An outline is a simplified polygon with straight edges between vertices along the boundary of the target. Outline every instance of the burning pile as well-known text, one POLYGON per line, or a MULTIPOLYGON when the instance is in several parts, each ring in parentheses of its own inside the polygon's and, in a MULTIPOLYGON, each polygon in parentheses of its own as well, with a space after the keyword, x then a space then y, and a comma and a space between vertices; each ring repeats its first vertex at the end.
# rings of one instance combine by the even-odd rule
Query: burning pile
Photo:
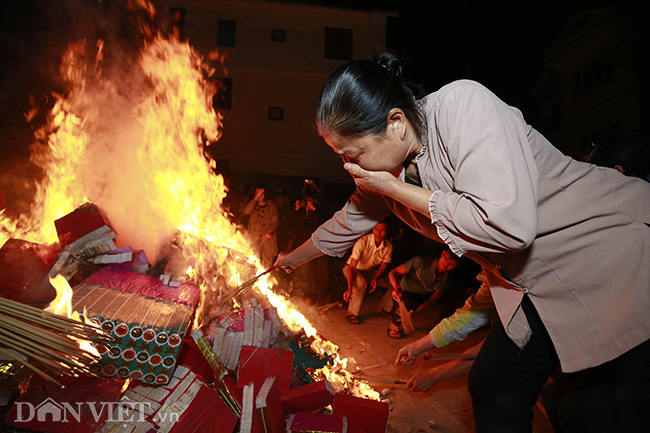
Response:
MULTIPOLYGON (((221 118, 212 108, 215 68, 174 35, 164 37, 143 24, 145 40, 136 65, 121 76, 103 70, 104 42, 71 44, 60 68, 71 90, 57 97, 47 125, 37 131, 31 159, 46 174, 38 186, 30 214, 11 220, 0 210, 0 255, 8 272, 0 272, 1 296, 41 307, 54 297, 46 275, 66 282, 56 289, 60 295, 69 290, 64 309, 83 311, 84 329, 102 330, 93 341, 97 351, 91 366, 72 368, 67 373, 44 362, 39 364, 57 383, 87 394, 63 393, 55 385, 32 377, 11 412, 16 422, 23 406, 45 395, 70 407, 97 392, 116 407, 80 409, 75 417, 80 431, 128 432, 137 431, 206 431, 208 425, 216 431, 280 431, 290 412, 288 430, 350 431, 385 432, 389 407, 377 401, 379 394, 346 371, 347 360, 339 358, 337 346, 319 336, 317 330, 281 296, 273 292, 270 273, 254 279, 265 271, 242 233, 232 224, 220 206, 227 192, 222 176, 215 175, 215 163, 205 148, 220 138, 221 118), (40 273, 14 267, 25 244, 33 246, 40 273), (122 422, 125 409, 133 421, 122 422), (323 409, 332 405, 333 415, 323 409)), ((16 424, 56 432, 56 423, 16 424)), ((208 58, 222 68, 222 58, 213 52, 208 58)), ((8 383, 21 377, 20 373, 1 376, 8 383)), ((152 21, 155 13, 150 5, 141 1, 152 21)), ((76 351, 73 360, 88 357, 76 351)))

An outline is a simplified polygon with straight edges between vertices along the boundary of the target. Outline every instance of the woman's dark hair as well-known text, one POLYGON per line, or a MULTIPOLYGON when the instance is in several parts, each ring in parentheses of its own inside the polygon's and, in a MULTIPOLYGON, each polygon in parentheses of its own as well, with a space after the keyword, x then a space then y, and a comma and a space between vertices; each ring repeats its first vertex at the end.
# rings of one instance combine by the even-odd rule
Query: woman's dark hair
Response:
POLYGON ((388 113, 393 108, 400 108, 420 136, 423 122, 423 118, 417 107, 416 99, 423 93, 422 89, 405 80, 402 75, 402 63, 391 53, 382 53, 374 62, 369 60, 355 60, 339 66, 327 79, 321 92, 316 115, 316 123, 318 134, 322 136, 334 132, 343 136, 380 135, 386 130, 388 113))

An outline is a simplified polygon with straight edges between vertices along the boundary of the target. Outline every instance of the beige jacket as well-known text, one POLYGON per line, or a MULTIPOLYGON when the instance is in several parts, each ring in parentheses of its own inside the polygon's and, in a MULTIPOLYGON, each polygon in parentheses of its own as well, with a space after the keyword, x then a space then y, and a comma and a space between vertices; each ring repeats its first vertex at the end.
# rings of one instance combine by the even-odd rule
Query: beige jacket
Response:
POLYGON ((433 191, 430 201, 431 220, 387 197, 358 188, 346 205, 312 235, 315 245, 326 254, 340 256, 387 214, 391 211, 420 233, 446 243, 456 254, 468 256, 483 266, 500 318, 512 340, 523 348, 531 335, 520 304, 524 293, 528 293, 553 340, 563 371, 572 372, 599 365, 615 358, 650 338, 650 184, 639 179, 626 177, 614 170, 576 161, 564 155, 525 122, 519 110, 508 106, 478 83, 462 80, 450 84, 420 101, 427 123, 423 136, 423 149, 416 159, 424 189, 433 191))

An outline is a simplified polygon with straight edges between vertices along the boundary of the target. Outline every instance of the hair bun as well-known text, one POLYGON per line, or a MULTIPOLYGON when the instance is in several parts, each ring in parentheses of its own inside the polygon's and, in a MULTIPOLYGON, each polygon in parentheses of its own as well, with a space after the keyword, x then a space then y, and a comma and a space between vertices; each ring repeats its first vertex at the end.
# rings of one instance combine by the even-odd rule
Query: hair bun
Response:
POLYGON ((385 52, 377 56, 376 63, 384 68, 385 68, 395 76, 398 77, 402 75, 402 62, 395 57, 394 55, 390 53, 385 52))

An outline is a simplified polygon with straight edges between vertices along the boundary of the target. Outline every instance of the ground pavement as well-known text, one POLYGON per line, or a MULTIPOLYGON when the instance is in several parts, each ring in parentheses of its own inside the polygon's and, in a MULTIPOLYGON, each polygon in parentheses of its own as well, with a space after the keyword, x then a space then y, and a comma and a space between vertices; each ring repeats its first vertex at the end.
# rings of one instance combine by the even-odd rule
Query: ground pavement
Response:
MULTIPOLYGON (((418 339, 427 333, 436 322, 438 317, 438 308, 431 306, 423 311, 412 314, 416 332, 400 340, 389 338, 386 331, 388 327, 388 318, 372 314, 379 301, 379 297, 373 294, 366 296, 361 313, 362 324, 358 325, 349 324, 345 319, 346 309, 335 307, 320 315, 313 307, 300 305, 298 309, 316 326, 321 335, 338 345, 342 356, 354 359, 359 368, 388 363, 395 360, 397 352, 404 344, 418 339)), ((470 398, 467 388, 467 377, 463 376, 439 383, 429 393, 415 393, 407 391, 404 385, 373 385, 378 391, 390 388, 392 392, 388 397, 390 401, 391 412, 388 431, 396 433, 436 432, 453 433, 470 433, 475 431, 473 422, 470 398), (429 420, 435 421, 435 429, 429 429, 429 420)), ((368 374, 398 380, 406 381, 416 372, 446 362, 426 359, 421 354, 413 366, 388 365, 372 369, 368 374)), ((436 351, 459 353, 479 342, 486 335, 487 327, 475 332, 463 341, 453 343, 436 351)), ((535 407, 533 433, 553 433, 550 424, 539 408, 535 407)))

